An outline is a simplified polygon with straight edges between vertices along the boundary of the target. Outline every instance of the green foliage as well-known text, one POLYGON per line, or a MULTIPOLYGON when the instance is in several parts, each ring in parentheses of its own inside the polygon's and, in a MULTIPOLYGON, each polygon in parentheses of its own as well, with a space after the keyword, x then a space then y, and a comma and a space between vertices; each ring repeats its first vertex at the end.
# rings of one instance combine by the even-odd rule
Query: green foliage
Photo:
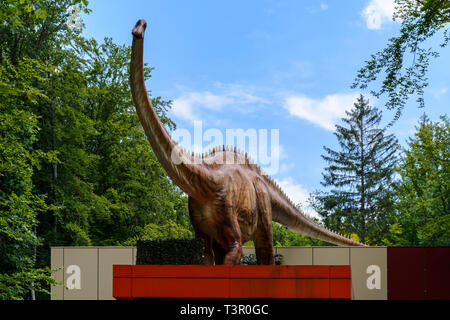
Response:
MULTIPOLYGON (((70 51, 65 54, 67 62, 60 64, 61 74, 53 83, 51 95, 57 97, 61 104, 45 104, 40 143, 43 150, 56 150, 60 164, 51 164, 39 171, 35 181, 40 192, 48 194, 48 198, 58 209, 53 217, 42 222, 42 233, 52 244, 97 245, 117 245, 129 243, 138 237, 147 223, 164 224, 171 221, 190 229, 186 201, 181 192, 167 177, 151 149, 135 112, 129 88, 129 73, 130 47, 114 44, 110 38, 102 44, 75 36, 70 51), (67 121, 73 125, 67 127, 67 121)), ((175 126, 165 115, 170 103, 154 97, 153 102, 162 119, 171 129, 175 126)), ((149 78, 151 69, 146 66, 145 73, 149 78)))
POLYGON ((425 105, 423 96, 424 88, 428 86, 428 80, 427 75, 431 59, 437 58, 440 54, 436 49, 428 48, 427 40, 435 37, 441 37, 440 47, 446 47, 449 40, 450 4, 449 0, 395 0, 396 6, 396 12, 393 17, 401 22, 400 35, 390 39, 386 47, 372 56, 366 63, 364 67, 360 69, 354 82, 352 88, 366 89, 370 83, 375 82, 380 75, 384 75, 378 90, 370 90, 371 94, 378 98, 385 93, 388 97, 386 108, 390 110, 396 110, 395 121, 399 118, 409 96, 416 95, 420 108, 425 105))
MULTIPOLYGON (((3 44, 7 40, 4 23, 0 28, 2 36, 0 75, 0 299, 24 299, 32 288, 35 292, 46 292, 42 285, 52 282, 51 274, 45 269, 33 269, 36 258, 34 250, 40 244, 40 240, 36 233, 36 227, 39 214, 53 209, 45 203, 45 196, 35 192, 32 178, 35 170, 40 167, 41 163, 55 158, 55 154, 51 152, 44 152, 34 146, 39 132, 39 117, 33 112, 38 99, 47 100, 47 95, 38 87, 46 83, 45 74, 54 70, 51 65, 32 58, 15 56, 14 64, 4 58, 9 52, 3 44)), ((11 28, 21 26, 19 18, 20 9, 14 8, 13 1, 8 1, 5 7, 1 5, 0 16, 5 17, 10 17, 11 28), (8 16, 8 10, 16 13, 12 16, 8 16)), ((41 20, 46 18, 40 10, 25 12, 29 19, 41 20)), ((23 1, 24 5, 30 3, 23 1)))
POLYGON ((398 171, 401 177, 397 190, 398 198, 396 222, 391 227, 391 236, 384 242, 389 245, 450 245, 450 121, 446 116, 442 116, 440 121, 434 123, 424 116, 417 131, 409 143, 409 148, 404 150, 398 171))
MULTIPOLYGON (((171 236, 192 237, 192 231, 187 210, 187 198, 170 180, 153 153, 134 109, 129 86, 130 47, 118 44, 107 38, 102 44, 81 37, 82 25, 79 15, 80 11, 89 12, 87 0, 1 0, 0 5, 0 40, 0 275, 12 286, 21 281, 22 290, 8 296, 26 298, 32 278, 26 270, 50 265, 49 247, 57 245, 117 245, 133 243, 142 236, 150 238, 171 236)), ((153 97, 153 103, 163 123, 171 130, 176 126, 166 115, 171 104, 159 97, 153 97)), ((145 66, 145 79, 151 76, 151 68, 145 66)))
POLYGON ((335 133, 341 149, 336 151, 324 146, 326 153, 323 157, 329 165, 324 169, 322 186, 331 187, 331 191, 315 192, 312 203, 314 208, 323 218, 323 223, 332 229, 349 236, 356 233, 361 241, 371 245, 380 244, 384 236, 389 230, 389 226, 393 218, 394 199, 392 189, 394 167, 396 162, 397 142, 393 135, 385 135, 385 130, 378 127, 381 120, 381 114, 377 109, 370 106, 367 100, 361 95, 350 112, 346 112, 347 117, 342 119, 346 126, 336 125, 335 133))
MULTIPOLYGON (((243 254, 240 263, 242 265, 257 265, 257 258, 255 254, 243 254)), ((275 265, 280 265, 282 264, 282 260, 283 258, 281 254, 275 254, 274 258, 275 262, 275 265)))
MULTIPOLYGON (((326 242, 319 240, 310 238, 299 234, 278 223, 274 222, 272 223, 273 239, 273 245, 276 246, 319 246, 327 244, 326 242)), ((320 224, 319 221, 315 220, 316 223, 320 224)))
MULTIPOLYGON (((30 266, 34 264, 35 257, 32 250, 40 243, 35 231, 38 213, 51 209, 45 202, 45 196, 33 194, 32 173, 39 165, 42 160, 52 158, 51 154, 46 154, 39 150, 33 150, 32 146, 36 138, 37 128, 37 119, 17 98, 20 94, 10 95, 3 90, 0 94, 0 143, 0 299, 22 299, 33 281, 35 283, 34 288, 35 292, 46 292, 38 286, 42 283, 49 283, 51 279, 50 275, 42 269, 33 270, 30 266)), ((18 79, 16 83, 10 86, 9 91, 18 92, 25 86, 30 85, 22 79, 18 79)))
POLYGON ((161 239, 159 240, 138 240, 136 245, 137 249, 136 264, 139 265, 203 265, 204 240, 200 239, 161 239))
POLYGON ((193 232, 174 222, 169 220, 166 224, 162 225, 151 223, 144 226, 144 228, 138 228, 140 236, 141 234, 141 239, 146 240, 176 239, 189 239, 193 238, 193 232))
POLYGON ((36 268, 28 266, 21 271, 10 275, 6 274, 0 274, 0 300, 21 300, 32 290, 38 293, 42 293, 50 296, 49 285, 62 285, 51 276, 57 270, 50 270, 48 267, 44 268, 36 268))

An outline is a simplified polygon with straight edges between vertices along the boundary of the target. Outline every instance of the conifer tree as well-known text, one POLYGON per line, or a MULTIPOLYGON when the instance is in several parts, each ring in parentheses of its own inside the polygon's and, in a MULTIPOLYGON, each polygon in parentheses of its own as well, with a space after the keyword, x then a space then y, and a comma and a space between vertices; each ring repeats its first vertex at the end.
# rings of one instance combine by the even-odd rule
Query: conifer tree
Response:
POLYGON ((336 125, 335 135, 339 141, 340 151, 325 147, 326 154, 321 156, 327 163, 321 184, 330 190, 315 193, 313 206, 323 218, 323 222, 326 226, 350 236, 355 235, 363 242, 370 244, 380 244, 384 234, 388 232, 393 212, 393 200, 391 187, 398 146, 394 135, 386 135, 386 130, 379 127, 381 119, 381 112, 369 105, 369 101, 360 95, 351 111, 346 111, 346 117, 342 119, 344 125, 336 125))

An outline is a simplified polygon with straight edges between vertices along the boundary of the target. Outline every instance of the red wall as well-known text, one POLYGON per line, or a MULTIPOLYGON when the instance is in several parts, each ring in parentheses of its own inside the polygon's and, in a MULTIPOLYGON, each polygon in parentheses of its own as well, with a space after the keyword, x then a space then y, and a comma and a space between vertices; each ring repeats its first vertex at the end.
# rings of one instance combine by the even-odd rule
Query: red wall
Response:
POLYGON ((144 265, 113 265, 113 296, 118 299, 149 298, 153 297, 164 298, 311 298, 334 299, 351 299, 351 271, 350 266, 213 266, 203 266, 195 265, 191 266, 155 265, 148 266, 144 265))
POLYGON ((435 300, 442 299, 450 299, 450 247, 387 247, 388 287, 388 300, 394 300, 431 299, 435 300))

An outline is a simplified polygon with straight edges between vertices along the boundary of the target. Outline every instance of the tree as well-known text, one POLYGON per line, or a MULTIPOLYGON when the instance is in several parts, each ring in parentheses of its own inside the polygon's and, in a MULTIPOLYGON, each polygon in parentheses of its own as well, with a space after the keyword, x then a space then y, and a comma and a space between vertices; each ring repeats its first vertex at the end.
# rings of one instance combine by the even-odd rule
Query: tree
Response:
POLYGON ((394 135, 386 135, 386 130, 378 127, 381 120, 381 113, 375 108, 370 106, 368 101, 361 94, 351 111, 346 111, 347 117, 342 119, 346 126, 336 125, 335 135, 338 140, 341 150, 336 151, 324 146, 327 155, 321 155, 328 164, 323 175, 322 186, 331 187, 331 191, 316 192, 312 204, 315 209, 323 218, 323 222, 326 226, 352 237, 356 234, 362 242, 370 244, 379 244, 387 231, 392 218, 394 201, 392 195, 391 184, 393 180, 393 172, 396 159, 397 143, 394 135))
MULTIPOLYGON (((93 243, 103 245, 132 244, 138 237, 146 235, 145 230, 149 230, 153 224, 171 226, 174 222, 178 226, 172 230, 192 230, 187 210, 187 199, 180 190, 167 176, 153 152, 145 135, 136 113, 129 88, 129 64, 131 53, 129 46, 115 44, 108 37, 102 45, 95 41, 78 38, 73 48, 82 56, 86 57, 84 66, 87 84, 83 113, 93 122, 94 132, 89 138, 85 149, 96 158, 92 165, 91 172, 88 176, 97 200, 89 208, 90 239, 93 243)), ((165 114, 171 106, 169 101, 164 101, 160 96, 152 99, 155 107, 162 120, 171 130, 176 126, 165 114)), ((152 69, 146 66, 144 71, 146 79, 150 78, 152 69)), ((68 189, 68 196, 72 193, 68 189)), ((180 231, 180 236, 185 234, 180 231)))
POLYGON ((401 177, 397 191, 398 199, 396 221, 391 228, 392 235, 386 240, 386 244, 391 245, 395 244, 406 245, 450 245, 450 121, 446 116, 442 116, 441 121, 433 122, 424 116, 414 136, 409 142, 409 147, 403 152, 398 171, 401 177))
MULTIPOLYGON (((187 197, 170 180, 157 160, 146 138, 135 111, 129 88, 129 73, 130 47, 118 45, 107 39, 101 44, 81 37, 82 24, 76 15, 81 10, 87 10, 87 0, 0 0, 0 16, 6 23, 0 24, 0 270, 0 299, 29 297, 30 288, 47 293, 50 281, 50 245, 132 245, 139 237, 190 237, 192 233, 187 207, 187 197)), ((152 100, 163 123, 173 130, 174 124, 166 115, 171 103, 155 96, 152 100)), ((151 76, 151 68, 145 66, 145 79, 151 76)))
POLYGON ((10 79, 4 67, 0 66, 0 80, 7 90, 0 92, 0 300, 9 299, 23 299, 31 291, 48 293, 48 285, 56 283, 51 276, 52 273, 49 268, 34 268, 36 261, 36 247, 40 242, 36 233, 37 217, 39 213, 50 209, 45 203, 45 196, 33 193, 32 175, 41 162, 52 158, 51 154, 44 153, 39 150, 33 150, 32 145, 36 138, 37 128, 37 118, 24 105, 23 97, 24 93, 23 88, 27 88, 32 92, 39 92, 30 86, 30 82, 38 76, 39 69, 33 69, 34 62, 27 60, 19 63, 19 68, 10 68, 9 73, 20 75, 14 80, 10 79))
POLYGON ((447 46, 450 37, 448 26, 450 19, 450 2, 446 0, 395 0, 396 6, 396 11, 393 18, 401 22, 400 36, 391 38, 384 49, 371 56, 370 60, 360 69, 354 82, 352 88, 366 89, 369 84, 377 80, 380 75, 384 73, 384 79, 381 80, 379 89, 370 91, 372 95, 378 98, 384 94, 388 96, 386 106, 387 110, 396 110, 394 121, 399 118, 409 96, 417 95, 417 101, 420 107, 425 107, 424 90, 428 85, 427 75, 431 59, 439 56, 438 49, 428 48, 427 40, 432 38, 441 37, 440 48, 447 46))
MULTIPOLYGON (((46 94, 52 97, 52 102, 41 105, 39 111, 42 117, 38 145, 42 150, 52 150, 58 154, 58 162, 49 163, 41 168, 35 178, 36 188, 47 196, 48 202, 54 205, 53 215, 43 216, 38 230, 44 241, 40 254, 44 265, 48 259, 48 247, 52 245, 131 245, 144 233, 147 224, 166 225, 171 222, 178 224, 180 230, 191 230, 187 207, 187 199, 177 187, 168 178, 151 149, 135 111, 129 87, 129 73, 130 47, 123 45, 118 45, 108 38, 101 45, 94 40, 87 40, 76 34, 72 34, 63 51, 52 52, 53 64, 57 64, 60 72, 49 80, 50 85, 46 87, 46 94)), ((166 115, 171 103, 156 96, 153 103, 163 122, 171 129, 176 126, 166 115)), ((150 78, 151 68, 145 66, 145 78, 150 78)))
MULTIPOLYGON (((32 179, 35 172, 43 162, 52 160, 55 155, 51 152, 47 152, 34 148, 39 129, 38 123, 39 117, 33 112, 33 108, 39 99, 45 99, 49 98, 38 88, 45 80, 43 75, 55 69, 51 66, 34 59, 23 57, 17 57, 15 63, 7 59, 2 60, 0 66, 0 299, 24 299, 30 291, 48 293, 48 285, 57 283, 51 278, 51 272, 49 268, 36 268, 36 248, 40 243, 36 230, 39 214, 53 209, 45 203, 45 196, 35 192, 32 179)), ((0 12, 4 14, 2 6, 0 12)))

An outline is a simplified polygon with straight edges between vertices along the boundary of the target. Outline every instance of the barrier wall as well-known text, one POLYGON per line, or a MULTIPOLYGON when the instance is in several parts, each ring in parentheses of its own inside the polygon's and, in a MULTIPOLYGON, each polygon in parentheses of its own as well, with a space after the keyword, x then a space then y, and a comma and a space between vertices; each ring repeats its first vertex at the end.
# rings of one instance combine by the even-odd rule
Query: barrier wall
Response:
MULTIPOLYGON (((450 247, 423 248, 419 247, 400 248, 374 247, 276 247, 274 253, 283 255, 283 264, 288 265, 310 266, 325 265, 350 265, 352 282, 351 289, 352 299, 359 300, 416 299, 450 299, 450 247)), ((67 290, 60 286, 52 287, 52 300, 107 299, 114 299, 112 295, 112 265, 136 264, 136 247, 52 247, 51 252, 51 268, 62 267, 56 274, 56 280, 63 282, 67 286, 67 290)), ((244 247, 244 253, 254 253, 254 248, 244 247)))
POLYGON ((51 300, 110 300, 114 299, 112 295, 112 264, 135 264, 136 258, 136 251, 135 247, 51 247, 51 268, 62 267, 56 274, 56 280, 65 284, 68 288, 64 290, 63 286, 52 286, 51 290, 52 294, 51 300))
POLYGON ((388 254, 388 281, 389 285, 388 300, 395 300, 430 299, 434 300, 445 299, 450 299, 450 247, 389 247, 387 252, 388 254))
POLYGON ((350 266, 237 266, 171 265, 113 265, 113 296, 118 299, 161 298, 187 298, 242 299, 351 299, 351 277, 350 266))

